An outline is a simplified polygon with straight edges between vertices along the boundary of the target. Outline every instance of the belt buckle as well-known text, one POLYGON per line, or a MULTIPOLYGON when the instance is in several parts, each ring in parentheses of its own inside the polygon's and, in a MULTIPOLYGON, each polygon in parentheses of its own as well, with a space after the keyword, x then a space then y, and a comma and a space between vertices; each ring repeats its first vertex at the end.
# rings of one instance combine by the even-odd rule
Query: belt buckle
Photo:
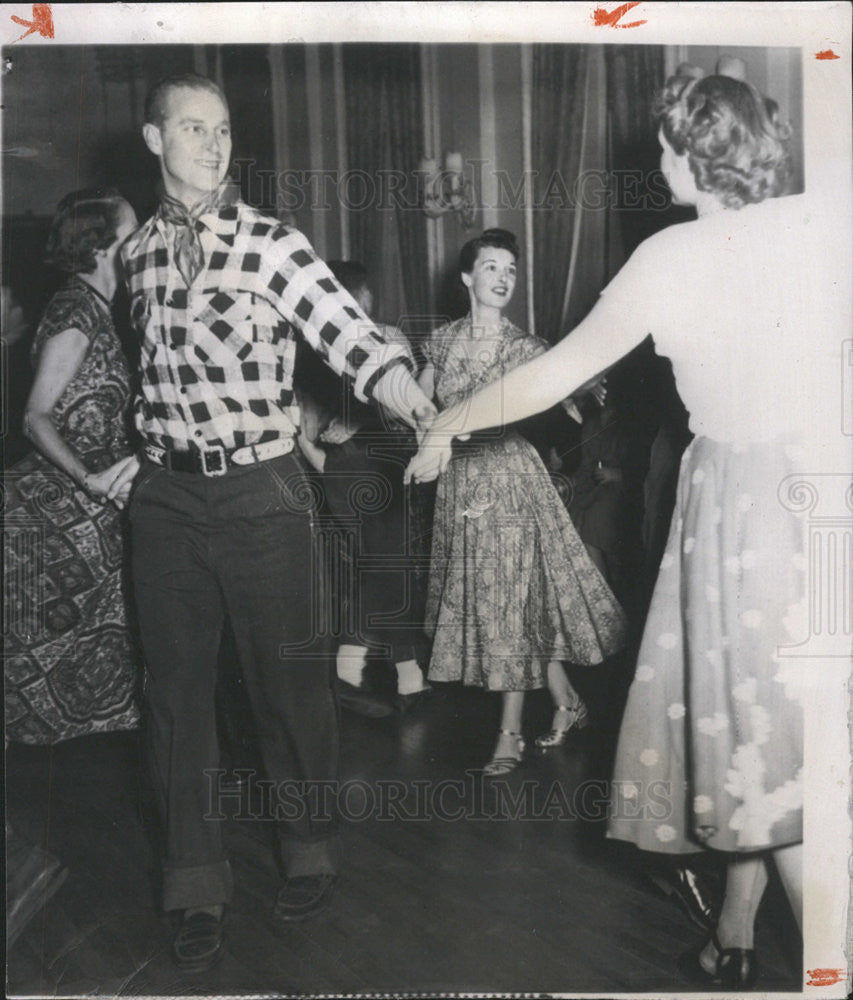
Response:
POLYGON ((205 449, 200 452, 201 458, 202 471, 205 476, 214 477, 225 475, 227 468, 226 449, 222 446, 213 446, 215 447, 205 449))

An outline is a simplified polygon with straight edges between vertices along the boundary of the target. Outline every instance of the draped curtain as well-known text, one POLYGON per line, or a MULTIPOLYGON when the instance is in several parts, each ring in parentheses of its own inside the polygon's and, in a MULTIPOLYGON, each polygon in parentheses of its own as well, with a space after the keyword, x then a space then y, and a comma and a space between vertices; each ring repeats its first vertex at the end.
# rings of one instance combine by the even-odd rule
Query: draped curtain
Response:
POLYGON ((350 190, 358 196, 350 198, 350 256, 365 263, 374 285, 378 318, 398 325, 405 320, 408 328, 417 327, 417 319, 429 316, 429 292, 426 280, 427 254, 426 218, 417 206, 416 169, 423 151, 422 105, 419 46, 412 44, 351 44, 343 47, 347 121, 347 170, 365 173, 364 183, 353 181, 350 190), (362 192, 373 196, 362 198, 362 192))
POLYGON ((659 153, 650 107, 663 81, 663 48, 656 46, 546 45, 533 47, 532 110, 534 293, 536 332, 550 341, 558 340, 580 322, 595 303, 600 292, 640 240, 669 221, 661 203, 661 186, 657 187, 658 212, 649 211, 650 200, 644 198, 652 170, 657 168, 659 153), (637 176, 637 182, 616 178, 617 170, 637 176))
POLYGON ((588 50, 585 45, 535 45, 533 52, 532 134, 534 267, 536 333, 550 340, 556 341, 562 332, 563 299, 568 280, 574 230, 575 214, 569 193, 579 171, 581 147, 578 139, 583 127, 583 89, 585 82, 588 50))
POLYGON ((614 184, 611 222, 614 235, 607 264, 608 278, 613 276, 639 243, 672 221, 668 198, 665 208, 661 203, 662 184, 653 182, 659 169, 660 151, 653 111, 655 99, 664 82, 664 48, 659 46, 615 45, 606 47, 607 103, 609 126, 609 165, 613 173, 621 172, 626 182, 614 184))

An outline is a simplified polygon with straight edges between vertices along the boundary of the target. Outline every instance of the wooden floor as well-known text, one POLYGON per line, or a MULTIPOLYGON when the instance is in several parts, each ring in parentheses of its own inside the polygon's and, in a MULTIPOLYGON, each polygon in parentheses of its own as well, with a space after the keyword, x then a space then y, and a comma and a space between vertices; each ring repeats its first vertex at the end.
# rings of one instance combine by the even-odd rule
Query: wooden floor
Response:
MULTIPOLYGON (((86 737, 50 748, 11 745, 7 759, 8 814, 17 832, 50 848, 71 870, 66 882, 22 934, 7 957, 9 995, 191 995, 481 992, 487 994, 525 992, 625 993, 690 991, 675 969, 677 955, 701 941, 675 904, 652 893, 644 878, 644 856, 603 838, 603 825, 595 820, 595 787, 587 800, 590 817, 573 819, 565 813, 582 781, 602 775, 611 739, 603 728, 546 758, 531 756, 504 788, 518 796, 529 781, 534 804, 518 818, 494 818, 497 802, 490 793, 458 819, 464 789, 448 783, 486 760, 496 723, 497 698, 448 686, 406 715, 374 721, 343 713, 342 780, 351 782, 344 830, 345 866, 333 903, 323 915, 279 933, 268 918, 278 888, 269 822, 233 817, 224 826, 237 886, 229 917, 228 952, 217 968, 200 976, 181 975, 169 962, 170 924, 157 910, 156 836, 150 822, 136 733, 86 737), (377 783, 392 781, 405 800, 381 814, 377 783), (425 794, 444 780, 444 811, 425 794)), ((774 992, 801 988, 800 943, 779 886, 772 882, 759 915, 757 937, 761 966, 758 989, 774 992)), ((538 691, 528 704, 526 726, 532 734, 547 726, 548 706, 538 691)), ((506 795, 502 815, 512 811, 506 795)))

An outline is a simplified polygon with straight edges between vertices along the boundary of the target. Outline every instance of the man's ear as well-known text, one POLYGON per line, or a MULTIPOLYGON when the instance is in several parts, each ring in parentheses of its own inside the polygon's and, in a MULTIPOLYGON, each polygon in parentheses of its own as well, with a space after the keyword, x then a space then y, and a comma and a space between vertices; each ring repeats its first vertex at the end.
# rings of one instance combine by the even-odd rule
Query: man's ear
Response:
POLYGON ((142 131, 144 140, 147 146, 152 153, 158 156, 162 155, 162 137, 159 128, 152 123, 144 123, 142 131))

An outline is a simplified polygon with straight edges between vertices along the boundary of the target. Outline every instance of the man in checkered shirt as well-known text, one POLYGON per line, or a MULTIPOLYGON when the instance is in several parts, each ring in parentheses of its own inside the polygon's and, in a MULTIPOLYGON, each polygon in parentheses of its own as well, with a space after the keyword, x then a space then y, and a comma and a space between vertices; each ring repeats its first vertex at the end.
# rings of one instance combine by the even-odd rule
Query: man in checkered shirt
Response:
MULTIPOLYGON (((329 901, 336 879, 335 821, 323 798, 289 782, 326 783, 335 780, 339 736, 328 651, 317 638, 318 587, 312 559, 311 496, 294 445, 300 418, 292 387, 296 330, 336 373, 351 379, 356 398, 376 400, 413 425, 426 427, 436 412, 412 378, 407 351, 383 338, 298 231, 245 206, 226 179, 231 150, 229 112, 221 92, 210 80, 192 75, 163 81, 148 96, 143 136, 159 160, 165 193, 157 212, 126 242, 122 253, 135 325, 141 335, 141 393, 135 416, 146 446, 130 499, 134 584, 147 669, 148 735, 152 768, 162 807, 167 846, 163 885, 165 909, 182 912, 173 946, 173 957, 184 971, 204 971, 222 955, 222 912, 232 895, 232 875, 221 845, 218 798, 218 750, 214 706, 217 653, 226 615, 234 632, 269 777, 280 790, 280 842, 285 877, 273 917, 283 922, 313 915, 329 901)), ((113 495, 121 503, 130 489, 127 478, 114 484, 113 495)))

